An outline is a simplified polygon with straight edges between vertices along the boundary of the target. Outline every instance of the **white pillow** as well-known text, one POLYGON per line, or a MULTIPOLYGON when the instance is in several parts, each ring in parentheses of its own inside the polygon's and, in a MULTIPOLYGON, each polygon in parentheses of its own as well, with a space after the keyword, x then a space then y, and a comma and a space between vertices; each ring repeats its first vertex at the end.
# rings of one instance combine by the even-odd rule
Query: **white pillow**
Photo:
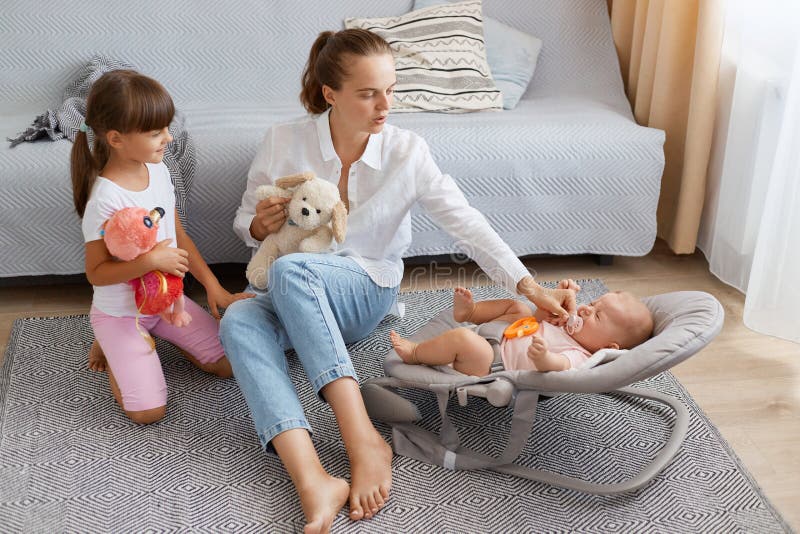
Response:
POLYGON ((487 62, 480 0, 467 1, 424 8, 394 17, 368 19, 350 18, 345 21, 345 28, 360 28, 370 30, 384 38, 392 49, 396 66, 397 81, 393 108, 393 112, 435 111, 456 113, 483 110, 501 110, 503 106, 502 94, 495 84, 487 62))

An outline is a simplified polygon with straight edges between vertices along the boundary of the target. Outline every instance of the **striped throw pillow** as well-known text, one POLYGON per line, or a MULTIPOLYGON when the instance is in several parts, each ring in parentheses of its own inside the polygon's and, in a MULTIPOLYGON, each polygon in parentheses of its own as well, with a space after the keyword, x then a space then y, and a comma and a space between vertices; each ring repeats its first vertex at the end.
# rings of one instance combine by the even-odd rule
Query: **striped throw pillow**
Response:
POLYGON ((400 16, 374 19, 352 18, 345 20, 345 28, 360 28, 370 30, 384 38, 392 48, 396 66, 397 84, 394 93, 393 112, 435 111, 457 113, 484 110, 501 110, 503 106, 502 94, 495 85, 486 57, 480 0, 470 0, 462 2, 423 8, 400 16))

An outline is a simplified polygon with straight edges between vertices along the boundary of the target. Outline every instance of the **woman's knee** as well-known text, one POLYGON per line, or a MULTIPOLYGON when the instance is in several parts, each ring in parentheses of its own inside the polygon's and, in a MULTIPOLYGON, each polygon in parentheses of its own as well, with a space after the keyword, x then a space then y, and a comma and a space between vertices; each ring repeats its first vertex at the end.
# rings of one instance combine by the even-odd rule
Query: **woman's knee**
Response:
POLYGON ((277 306, 279 302, 287 300, 283 298, 293 293, 292 288, 297 287, 300 282, 307 279, 309 271, 305 262, 304 255, 296 253, 280 257, 274 261, 270 268, 269 277, 269 294, 277 306))
POLYGON ((166 414, 166 406, 165 405, 154 408, 138 411, 124 411, 130 420, 139 424, 149 424, 157 422, 163 419, 166 414))
POLYGON ((254 327, 254 323, 258 322, 259 308, 255 301, 258 297, 250 299, 242 299, 231 304, 226 310, 220 322, 219 329, 219 336, 224 346, 227 341, 238 338, 242 335, 242 330, 248 330, 254 327))

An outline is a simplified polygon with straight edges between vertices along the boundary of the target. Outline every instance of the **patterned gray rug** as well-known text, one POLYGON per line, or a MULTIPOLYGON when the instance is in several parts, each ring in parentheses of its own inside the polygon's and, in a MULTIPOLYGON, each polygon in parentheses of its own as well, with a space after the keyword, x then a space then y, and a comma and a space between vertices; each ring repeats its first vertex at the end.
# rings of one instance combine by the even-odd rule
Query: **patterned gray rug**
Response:
MULTIPOLYGON (((166 420, 143 428, 128 421, 114 403, 105 375, 87 371, 85 359, 92 335, 87 316, 16 320, 0 376, 0 532, 113 531, 302 532, 303 516, 290 482, 278 459, 261 451, 243 398, 233 380, 218 380, 194 369, 169 344, 159 344, 170 393, 166 420)), ((654 481, 635 493, 612 497, 583 494, 493 472, 453 472, 402 457, 393 459, 393 496, 385 509, 370 521, 350 522, 343 510, 334 524, 334 532, 781 532, 790 531, 718 432, 673 375, 666 372, 641 384, 683 399, 692 412, 689 435, 677 457, 654 481)), ((562 396, 540 403, 533 434, 520 462, 602 482, 621 481, 654 456, 667 432, 671 418, 649 401, 630 402, 609 396, 562 396)), ((350 347, 361 379, 380 375, 390 327, 408 336, 453 299, 451 290, 405 293, 406 319, 386 318, 371 337, 350 347)), ((315 431, 314 439, 324 465, 332 474, 348 477, 346 457, 329 408, 314 397, 294 356, 290 368, 315 431)), ((479 399, 451 410, 467 445, 487 451, 499 451, 499 437, 509 424, 509 409, 496 409, 479 399)), ((600 281, 583 281, 582 302, 607 291, 600 281)), ((420 397, 431 426, 436 426, 434 398, 420 397)), ((476 289, 477 298, 505 296, 499 288, 476 289)), ((379 424, 379 430, 389 439, 388 428, 379 424)))

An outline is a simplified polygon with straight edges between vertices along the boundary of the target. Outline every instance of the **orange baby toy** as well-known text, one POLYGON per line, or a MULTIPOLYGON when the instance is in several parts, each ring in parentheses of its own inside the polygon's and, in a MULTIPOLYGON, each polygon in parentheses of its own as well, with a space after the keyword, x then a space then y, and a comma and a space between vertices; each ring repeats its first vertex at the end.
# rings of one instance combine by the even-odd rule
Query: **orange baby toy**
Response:
POLYGON ((528 317, 517 320, 504 330, 504 336, 507 340, 530 335, 532 335, 539 330, 539 322, 533 317, 528 317))

